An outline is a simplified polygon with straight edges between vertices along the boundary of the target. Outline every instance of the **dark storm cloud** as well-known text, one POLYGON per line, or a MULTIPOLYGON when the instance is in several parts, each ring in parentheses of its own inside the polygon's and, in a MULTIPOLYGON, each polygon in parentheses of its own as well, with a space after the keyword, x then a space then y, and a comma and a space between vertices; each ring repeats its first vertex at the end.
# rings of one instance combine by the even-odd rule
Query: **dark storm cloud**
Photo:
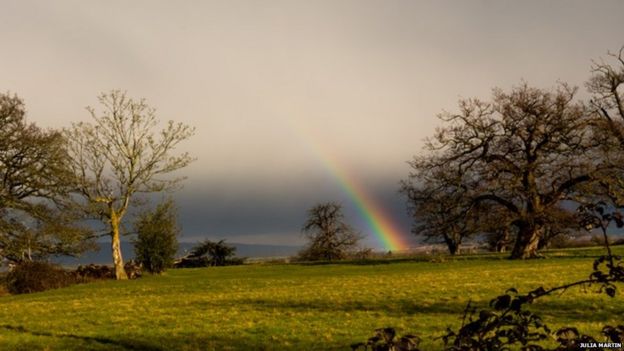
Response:
MULTIPOLYGON (((298 244, 303 242, 300 230, 306 218, 306 213, 309 208, 320 202, 335 201, 342 204, 347 222, 367 236, 366 240, 367 245, 376 247, 380 244, 371 236, 372 232, 354 202, 353 198, 348 196, 344 188, 340 187, 336 179, 329 176, 314 179, 300 180, 300 185, 288 184, 268 184, 260 190, 257 186, 207 187, 201 189, 190 186, 175 195, 180 212, 180 219, 184 226, 184 240, 193 240, 200 237, 215 239, 225 238, 233 242, 241 241, 262 243, 271 242, 298 244)), ((390 215, 396 225, 409 237, 409 219, 406 214, 404 198, 398 193, 398 180, 391 179, 386 181, 376 180, 366 184, 367 193, 390 215)))

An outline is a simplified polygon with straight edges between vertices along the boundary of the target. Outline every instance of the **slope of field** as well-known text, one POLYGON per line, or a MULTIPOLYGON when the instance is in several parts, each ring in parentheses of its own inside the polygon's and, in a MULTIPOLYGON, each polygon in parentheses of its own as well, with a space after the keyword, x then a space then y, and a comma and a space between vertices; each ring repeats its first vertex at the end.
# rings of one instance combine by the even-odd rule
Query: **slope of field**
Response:
MULTIPOLYGON (((600 251, 560 251, 543 260, 509 261, 496 256, 433 262, 391 262, 361 265, 352 264, 310 265, 252 265, 216 268, 172 270, 161 276, 147 277, 136 281, 91 283, 37 294, 0 297, 0 350, 348 350, 351 343, 368 339, 375 328, 392 326, 403 332, 415 333, 423 338, 423 348, 432 350, 441 349, 439 337, 447 326, 458 327, 463 309, 469 300, 483 306, 512 286, 523 292, 542 285, 548 287, 587 277, 591 270, 592 256, 600 251)), ((596 288, 570 290, 561 296, 544 298, 534 305, 552 328, 575 325, 583 331, 597 335, 604 324, 623 324, 624 307, 622 291, 613 299, 593 292, 596 288)), ((616 252, 624 253, 621 246, 616 252)))

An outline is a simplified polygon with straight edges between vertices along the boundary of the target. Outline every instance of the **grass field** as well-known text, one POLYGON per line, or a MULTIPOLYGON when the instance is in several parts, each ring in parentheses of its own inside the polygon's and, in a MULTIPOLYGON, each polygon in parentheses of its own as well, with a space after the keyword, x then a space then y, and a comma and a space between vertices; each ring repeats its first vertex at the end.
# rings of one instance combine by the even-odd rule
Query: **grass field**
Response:
MULTIPOLYGON (((485 307, 489 300, 513 286, 523 292, 541 285, 548 287, 587 277, 591 270, 592 257, 602 251, 596 250, 554 251, 547 260, 510 261, 498 256, 469 257, 441 262, 385 261, 374 264, 291 265, 252 265, 198 269, 171 270, 163 275, 122 282, 105 281, 28 295, 0 297, 0 350, 348 350, 351 343, 367 340, 375 328, 392 326, 403 332, 415 333, 424 339, 422 346, 428 350, 440 349, 441 341, 433 338, 440 336, 447 326, 457 328, 464 308, 469 299, 485 307)), ((552 328, 575 325, 585 332, 597 335, 604 324, 622 324, 624 320, 624 299, 621 293, 612 299, 589 290, 573 289, 558 297, 545 297, 533 306, 552 328)), ((623 255, 624 248, 620 246, 615 251, 623 255)))

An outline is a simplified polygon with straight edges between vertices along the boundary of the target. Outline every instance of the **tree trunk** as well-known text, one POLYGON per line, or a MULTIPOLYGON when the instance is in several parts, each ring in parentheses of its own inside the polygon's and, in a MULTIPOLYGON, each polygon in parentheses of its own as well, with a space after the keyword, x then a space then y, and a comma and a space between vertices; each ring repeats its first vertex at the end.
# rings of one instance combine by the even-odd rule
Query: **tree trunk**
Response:
POLYGON ((449 252, 452 255, 456 255, 458 251, 459 245, 458 243, 451 239, 447 239, 446 242, 449 252))
POLYGON ((524 259, 535 258, 539 257, 537 253, 539 241, 540 241, 540 230, 537 226, 525 225, 519 228, 518 236, 515 243, 510 259, 524 259))
POLYGON ((128 277, 125 271, 121 250, 120 243, 119 220, 115 211, 112 209, 111 214, 111 242, 112 256, 114 265, 115 273, 115 278, 118 280, 127 280, 128 277))

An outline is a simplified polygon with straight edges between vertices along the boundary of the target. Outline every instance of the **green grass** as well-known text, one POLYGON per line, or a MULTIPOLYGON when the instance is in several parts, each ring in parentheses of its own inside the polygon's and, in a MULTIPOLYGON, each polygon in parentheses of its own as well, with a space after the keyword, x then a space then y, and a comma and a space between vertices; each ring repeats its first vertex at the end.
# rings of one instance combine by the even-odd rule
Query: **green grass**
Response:
MULTIPOLYGON (((431 350, 440 349, 441 341, 434 339, 442 334, 447 326, 457 328, 465 304, 471 300, 482 306, 512 286, 523 292, 541 286, 549 287, 587 277, 591 270, 592 257, 600 253, 596 250, 569 251, 560 250, 547 254, 552 258, 526 261, 509 261, 495 255, 464 257, 437 263, 412 260, 378 262, 374 264, 288 265, 253 265, 198 269, 170 270, 164 275, 123 282, 108 281, 74 286, 68 288, 28 295, 0 297, 0 350, 348 350, 351 343, 367 340, 375 328, 393 326, 401 332, 411 332, 423 337, 423 348, 431 350)), ((533 306, 552 328, 574 325, 584 332, 597 335, 604 324, 622 324, 624 314, 624 300, 621 294, 612 299, 591 290, 573 289, 558 297, 545 297, 533 306)), ((624 253, 624 247, 618 247, 615 252, 624 253)))

